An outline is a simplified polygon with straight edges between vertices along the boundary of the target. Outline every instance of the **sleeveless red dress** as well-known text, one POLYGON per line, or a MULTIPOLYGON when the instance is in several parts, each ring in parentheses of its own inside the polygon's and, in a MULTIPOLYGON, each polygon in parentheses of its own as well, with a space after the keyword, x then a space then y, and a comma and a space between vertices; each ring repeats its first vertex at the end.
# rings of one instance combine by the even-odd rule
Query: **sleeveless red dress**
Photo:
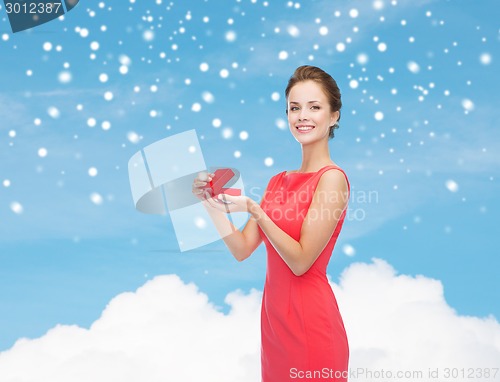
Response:
MULTIPOLYGON (((334 294, 327 280, 326 269, 346 214, 344 210, 329 242, 309 270, 301 276, 295 276, 290 269, 270 243, 263 231, 258 228, 267 250, 267 268, 261 312, 261 358, 262 382, 313 381, 347 381, 348 360, 349 354, 347 336, 334 294)), ((298 242, 302 225, 321 175, 326 171, 334 169, 343 172, 350 190, 349 182, 343 170, 331 164, 313 173, 280 173, 272 177, 261 204, 262 208, 276 224, 298 242)))

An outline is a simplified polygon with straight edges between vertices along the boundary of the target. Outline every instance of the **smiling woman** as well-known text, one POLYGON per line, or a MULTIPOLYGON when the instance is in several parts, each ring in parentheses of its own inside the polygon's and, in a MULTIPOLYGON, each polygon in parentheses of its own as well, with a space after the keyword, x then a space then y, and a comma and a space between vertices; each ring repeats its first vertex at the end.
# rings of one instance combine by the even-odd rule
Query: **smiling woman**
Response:
POLYGON ((306 94, 309 96, 317 96, 316 100, 309 100, 304 107, 314 111, 325 110, 325 106, 330 105, 330 111, 336 112, 336 119, 329 129, 329 137, 334 138, 334 129, 339 127, 338 122, 340 119, 340 110, 342 106, 340 91, 335 80, 329 74, 318 68, 311 66, 301 66, 296 70, 294 74, 290 79, 287 87, 285 93, 288 103, 286 111, 290 122, 290 117, 289 113, 296 116, 300 110, 300 103, 295 100, 296 94, 306 94), (293 96, 290 97, 291 88, 295 88, 293 96), (299 86, 299 90, 295 87, 299 86), (300 88, 301 86, 308 88, 300 88))
POLYGON ((328 370, 330 381, 347 381, 349 351, 346 333, 335 297, 326 277, 326 269, 345 218, 350 189, 346 174, 331 160, 328 143, 340 117, 341 102, 339 89, 331 76, 319 68, 311 66, 302 66, 295 71, 286 88, 287 112, 290 131, 302 148, 302 165, 299 170, 279 173, 271 178, 260 204, 245 196, 236 196, 220 194, 215 198, 205 193, 204 188, 214 175, 194 180, 193 191, 202 201, 233 256, 240 261, 249 257, 263 241, 267 250, 267 272, 263 295, 261 315, 261 361, 263 382, 285 381, 307 375, 309 381, 324 381, 326 376, 317 374, 317 370, 328 370), (225 213, 239 211, 250 212, 251 218, 241 232, 229 222, 225 213))

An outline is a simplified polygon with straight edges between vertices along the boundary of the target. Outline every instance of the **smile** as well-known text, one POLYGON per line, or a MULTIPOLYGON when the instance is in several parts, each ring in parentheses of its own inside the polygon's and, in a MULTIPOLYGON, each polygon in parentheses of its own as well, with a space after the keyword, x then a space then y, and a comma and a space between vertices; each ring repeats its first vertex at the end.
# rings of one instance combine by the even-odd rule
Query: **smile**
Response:
POLYGON ((296 128, 302 133, 307 133, 313 130, 314 128, 314 126, 310 125, 298 125, 296 128))

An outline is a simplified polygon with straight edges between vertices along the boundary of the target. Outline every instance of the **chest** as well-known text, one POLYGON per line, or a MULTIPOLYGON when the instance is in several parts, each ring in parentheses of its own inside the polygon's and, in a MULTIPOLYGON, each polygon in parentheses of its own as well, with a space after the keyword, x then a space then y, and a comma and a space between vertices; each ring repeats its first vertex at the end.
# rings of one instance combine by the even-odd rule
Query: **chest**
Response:
POLYGON ((312 179, 307 179, 284 176, 277 180, 273 187, 268 189, 264 198, 263 209, 275 224, 294 238, 298 239, 300 235, 300 230, 303 222, 308 212, 316 186, 312 179))

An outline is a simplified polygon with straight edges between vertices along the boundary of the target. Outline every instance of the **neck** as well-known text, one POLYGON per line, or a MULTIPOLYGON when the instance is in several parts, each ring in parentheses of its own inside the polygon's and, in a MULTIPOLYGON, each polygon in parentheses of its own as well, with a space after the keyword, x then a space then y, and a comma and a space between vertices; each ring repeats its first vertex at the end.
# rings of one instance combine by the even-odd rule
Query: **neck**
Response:
POLYGON ((320 168, 329 164, 334 164, 330 157, 328 142, 326 139, 321 141, 310 144, 301 146, 302 150, 302 164, 298 172, 313 172, 319 170, 320 168))

